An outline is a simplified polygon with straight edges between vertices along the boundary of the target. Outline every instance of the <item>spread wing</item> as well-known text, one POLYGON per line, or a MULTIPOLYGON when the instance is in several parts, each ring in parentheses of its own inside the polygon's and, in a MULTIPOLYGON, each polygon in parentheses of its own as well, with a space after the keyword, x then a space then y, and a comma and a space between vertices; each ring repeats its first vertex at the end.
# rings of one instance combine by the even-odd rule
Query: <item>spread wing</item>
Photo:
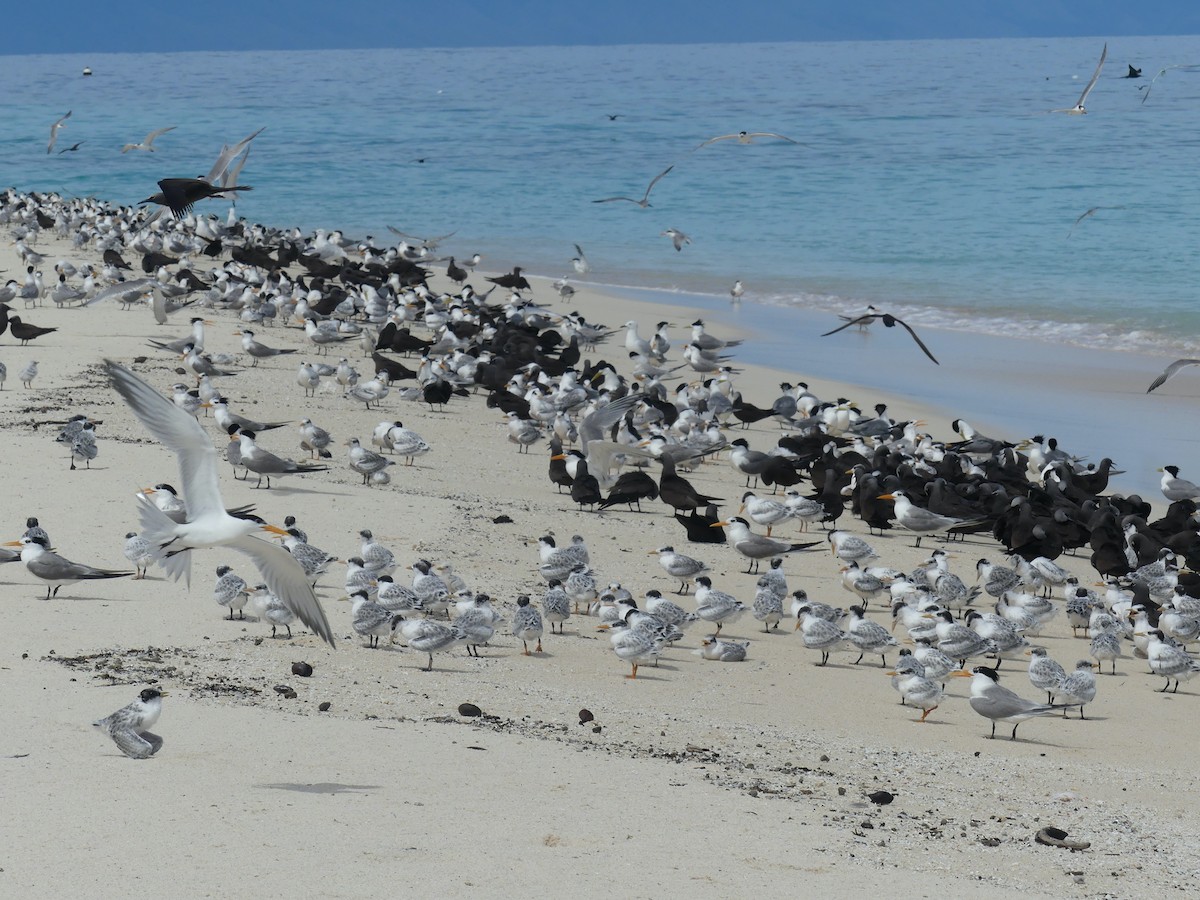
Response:
POLYGON ((643 199, 647 199, 649 195, 657 183, 671 171, 673 170, 674 165, 669 166, 655 177, 648 186, 643 199))
POLYGON ((205 180, 214 184, 224 173, 231 163, 250 143, 256 137, 264 130, 265 126, 260 128, 244 139, 231 147, 225 146, 205 180))
POLYGON ((901 325, 910 335, 927 357, 936 364, 941 365, 911 327, 901 320, 893 316, 893 321, 901 325))
POLYGON ((144 278, 131 281, 122 281, 101 290, 92 296, 84 305, 90 306, 103 301, 112 297, 120 296, 126 293, 139 290, 143 293, 148 289, 158 284, 157 280, 152 278, 144 278))
POLYGON ((1089 82, 1083 91, 1078 101, 1077 106, 1082 107, 1089 94, 1099 79, 1107 54, 1107 45, 1105 42, 1099 62, 1089 82))
POLYGON ((105 360, 109 376, 115 390, 120 393, 136 416, 161 443, 177 455, 181 481, 190 516, 193 520, 205 515, 224 514, 224 505, 219 492, 217 468, 217 452, 198 421, 127 369, 112 361, 105 360))
POLYGON ((175 129, 178 126, 169 126, 163 128, 157 129, 149 133, 142 142, 148 146, 158 137, 175 129))
POLYGON ((1194 365, 1200 365, 1200 359, 1193 359, 1186 358, 1177 360, 1169 365, 1151 384, 1145 393, 1150 393, 1159 387, 1172 377, 1183 368, 1194 365))
POLYGON ((692 152, 719 141, 738 138, 739 134, 730 134, 728 135, 718 136, 707 140, 698 145, 692 152))
POLYGON ((588 451, 588 442, 592 440, 605 440, 607 429, 620 420, 626 412, 638 404, 642 398, 638 395, 629 394, 591 413, 582 419, 578 427, 580 439, 580 450, 586 455, 588 451))
POLYGON ((332 646, 336 646, 331 627, 302 567, 288 551, 281 547, 249 535, 244 535, 231 542, 229 546, 250 557, 260 572, 267 586, 306 626, 332 646))
POLYGON ((842 325, 828 332, 822 334, 821 336, 829 336, 852 326, 871 321, 879 317, 879 314, 867 314, 865 315, 850 319, 842 325))

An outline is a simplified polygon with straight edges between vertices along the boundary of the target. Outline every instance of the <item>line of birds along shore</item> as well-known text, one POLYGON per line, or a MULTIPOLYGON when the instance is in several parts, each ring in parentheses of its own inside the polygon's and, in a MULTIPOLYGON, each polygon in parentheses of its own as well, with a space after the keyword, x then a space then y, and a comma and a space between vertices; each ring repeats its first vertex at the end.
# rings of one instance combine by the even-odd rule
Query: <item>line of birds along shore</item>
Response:
MULTIPOLYGON (((0 220, 31 254, 43 230, 70 242, 79 257, 108 257, 88 269, 62 258, 56 265, 64 284, 83 274, 79 298, 59 305, 87 306, 110 300, 165 320, 179 310, 236 319, 244 355, 207 353, 208 320, 194 314, 188 332, 174 341, 149 340, 148 353, 174 353, 185 377, 165 394, 132 370, 148 359, 104 363, 112 385, 151 434, 179 457, 181 491, 164 482, 139 494, 140 531, 128 533, 127 554, 137 573, 158 564, 174 579, 190 576, 191 550, 225 546, 249 556, 259 573, 244 582, 222 559, 213 596, 233 616, 248 604, 279 635, 298 619, 333 646, 339 642, 315 590, 335 557, 310 543, 294 521, 278 527, 220 501, 217 449, 197 416, 210 408, 234 470, 256 474, 264 491, 280 476, 332 477, 334 437, 309 416, 297 427, 298 445, 313 461, 297 462, 258 446, 258 436, 285 427, 294 417, 257 421, 237 414, 215 385, 282 362, 300 352, 296 390, 370 412, 358 436, 346 436, 346 465, 365 489, 389 490, 392 466, 436 455, 436 448, 379 407, 400 401, 448 411, 480 403, 507 416, 506 438, 518 461, 545 444, 548 482, 578 506, 582 533, 593 515, 633 514, 646 503, 666 512, 657 554, 667 580, 634 596, 614 567, 602 578, 581 538, 561 548, 547 535, 530 567, 532 587, 511 603, 472 592, 449 561, 413 560, 410 585, 395 581, 396 557, 364 527, 347 560, 343 597, 352 599, 349 626, 369 646, 399 638, 426 657, 463 645, 474 656, 504 623, 529 655, 540 651, 545 620, 559 630, 574 615, 612 631, 612 649, 633 671, 669 653, 695 620, 716 627, 695 652, 721 662, 746 659, 749 645, 721 633, 748 610, 770 635, 789 614, 803 643, 826 663, 835 649, 886 660, 899 643, 872 614, 905 629, 914 644, 893 658, 896 688, 925 718, 943 701, 941 678, 977 660, 971 687, 971 707, 994 723, 1013 723, 1092 702, 1091 663, 1034 684, 1048 692, 1047 704, 1012 696, 996 681, 1002 661, 1029 653, 1044 665, 1031 639, 1061 610, 1089 639, 1087 656, 1102 663, 1139 655, 1175 689, 1200 668, 1183 649, 1200 633, 1200 580, 1180 565, 1197 553, 1196 489, 1169 466, 1162 483, 1169 510, 1156 519, 1143 499, 1107 493, 1112 461, 1089 465, 1040 435, 1017 442, 985 437, 957 419, 955 440, 936 441, 915 421, 894 421, 882 404, 868 414, 842 398, 821 400, 804 383, 782 384, 777 397, 743 398, 732 359, 739 346, 692 323, 675 360, 671 325, 660 321, 648 337, 634 320, 612 329, 537 301, 521 272, 488 278, 490 291, 436 291, 428 285, 439 250, 432 241, 381 246, 325 231, 308 234, 185 213, 143 224, 146 213, 99 202, 9 191, 1 195, 0 220), (898 528, 916 536, 999 541, 1009 565, 980 560, 972 588, 936 553, 916 572, 878 565, 870 536, 898 528), (786 558, 829 548, 843 571, 828 578, 854 595, 846 610, 786 586, 786 558), (756 578, 753 594, 717 578, 704 553, 734 554, 756 578), (1055 562, 1084 555, 1105 591, 1096 591, 1055 562), (318 362, 334 347, 358 347, 366 374, 344 357, 335 365, 318 362), (120 281, 129 254, 140 254, 147 278, 120 281), (695 583, 694 610, 664 598, 695 583), (796 541, 773 534, 782 527, 797 527, 796 541), (806 530, 826 527, 824 539, 804 540, 806 530), (611 346, 613 360, 583 356, 611 346), (279 337, 268 345, 257 337, 269 328, 279 337), (701 551, 676 552, 687 541, 701 551)), ((53 597, 63 585, 134 574, 71 562, 32 521, 14 553, 53 597)), ((60 434, 73 466, 90 466, 104 423, 82 412, 60 434)), ((53 340, 53 328, 28 339, 53 340)))

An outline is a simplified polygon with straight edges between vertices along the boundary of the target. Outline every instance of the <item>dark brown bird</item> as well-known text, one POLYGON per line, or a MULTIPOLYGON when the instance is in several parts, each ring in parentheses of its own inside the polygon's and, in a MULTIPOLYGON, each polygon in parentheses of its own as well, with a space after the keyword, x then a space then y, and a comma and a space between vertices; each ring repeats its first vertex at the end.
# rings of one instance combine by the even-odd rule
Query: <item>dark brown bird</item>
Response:
POLYGON ((160 192, 145 199, 140 204, 153 203, 167 207, 177 219, 190 212, 195 203, 206 198, 223 195, 227 192, 253 190, 248 186, 236 186, 220 187, 200 178, 169 178, 158 181, 160 192))
POLYGON ((19 316, 11 316, 8 320, 9 329, 14 338, 20 340, 22 345, 26 345, 32 340, 58 330, 54 327, 41 327, 22 322, 19 316))
POLYGON ((572 500, 581 507, 585 505, 593 507, 604 499, 599 486, 598 479, 588 471, 586 460, 581 459, 577 465, 574 479, 572 483, 570 493, 572 500))
POLYGON ((110 265, 119 269, 131 270, 131 266, 122 258, 119 252, 114 249, 110 248, 104 251, 103 256, 103 261, 106 265, 110 265))
POLYGON ((820 336, 828 336, 850 327, 870 322, 876 319, 881 320, 883 325, 888 328, 893 328, 898 324, 904 328, 928 358, 936 364, 940 364, 910 326, 898 318, 887 313, 872 313, 854 318, 837 328, 823 334, 820 336))
POLYGON ((487 278, 486 280, 504 288, 515 290, 531 290, 529 283, 521 274, 522 270, 520 267, 514 267, 511 273, 493 278, 487 278))
POLYGON ((615 505, 626 504, 632 509, 635 503, 641 512, 640 499, 656 499, 659 493, 659 489, 653 478, 644 472, 640 471, 631 471, 622 474, 617 480, 611 489, 607 498, 599 504, 599 508, 603 510, 615 505))
POLYGON ((662 469, 659 484, 660 498, 676 510, 692 510, 715 502, 721 499, 700 494, 686 479, 676 473, 675 463, 668 455, 660 458, 662 469))

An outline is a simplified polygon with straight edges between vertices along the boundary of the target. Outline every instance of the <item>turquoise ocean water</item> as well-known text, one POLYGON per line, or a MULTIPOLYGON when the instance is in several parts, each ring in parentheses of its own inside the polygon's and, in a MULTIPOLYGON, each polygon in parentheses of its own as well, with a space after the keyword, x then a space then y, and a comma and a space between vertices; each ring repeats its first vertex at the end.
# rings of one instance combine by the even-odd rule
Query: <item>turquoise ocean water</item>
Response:
MULTIPOLYGON (((723 298, 736 278, 746 283, 744 307, 846 312, 874 302, 916 325, 1101 348, 1185 354, 1200 340, 1200 304, 1195 283, 1200 211, 1200 69, 1171 69, 1144 92, 1159 68, 1200 62, 1200 37, 842 43, 1 57, 0 184, 135 202, 153 193, 158 178, 206 173, 221 147, 263 126, 241 178, 256 189, 239 201, 239 213, 258 221, 390 238, 386 225, 420 236, 457 232, 442 248, 463 258, 478 251, 492 270, 519 264, 540 275, 567 275, 576 242, 587 252, 592 282, 723 298), (1046 112, 1074 104, 1108 40, 1108 62, 1082 117, 1046 112), (799 141, 725 142, 695 149, 706 138, 744 130, 777 132, 799 141), (592 204, 611 195, 640 196, 651 178, 671 164, 645 211, 627 203, 592 204), (167 124, 179 127, 158 140, 159 153, 119 153, 119 147, 167 124), (49 124, 72 109, 55 150, 83 141, 77 152, 45 154, 49 124), (660 233, 671 226, 693 240, 678 254, 660 233), (1144 70, 1142 79, 1124 79, 1129 62, 1144 70), (1076 217, 1096 206, 1103 208, 1071 230, 1076 217)), ((794 368, 781 345, 773 364, 794 368)))
POLYGON ((1200 37, 453 50, 0 57, 2 183, 134 202, 153 192, 157 178, 206 172, 221 146, 265 125, 243 175, 256 189, 239 208, 253 220, 385 235, 389 224, 415 234, 457 233, 445 248, 462 256, 478 251, 497 269, 516 261, 541 274, 563 274, 577 242, 585 249, 595 282, 722 294, 740 277, 751 301, 854 310, 870 302, 908 313, 921 323, 1000 333, 1108 345, 1184 348, 1200 334, 1194 274, 1200 235, 1200 187, 1194 169, 1200 142, 1200 71, 1170 70, 1142 104, 1143 89, 1160 67, 1200 61, 1200 37), (1045 113, 1074 103, 1108 40, 1110 57, 1083 117, 1045 113), (705 138, 743 130, 775 131, 803 142, 720 143, 694 151, 705 138), (639 196, 652 176, 673 163, 645 209, 589 201, 616 194, 639 196), (48 126, 67 109, 74 110, 57 148, 84 141, 77 153, 45 154, 48 126), (120 145, 171 123, 155 154, 119 154, 120 145), (678 254, 659 233, 672 226, 694 241, 678 254), (1093 206, 1124 207, 1099 211, 1071 231, 1075 218, 1093 206), (1144 69, 1143 79, 1123 79, 1128 62, 1144 69))

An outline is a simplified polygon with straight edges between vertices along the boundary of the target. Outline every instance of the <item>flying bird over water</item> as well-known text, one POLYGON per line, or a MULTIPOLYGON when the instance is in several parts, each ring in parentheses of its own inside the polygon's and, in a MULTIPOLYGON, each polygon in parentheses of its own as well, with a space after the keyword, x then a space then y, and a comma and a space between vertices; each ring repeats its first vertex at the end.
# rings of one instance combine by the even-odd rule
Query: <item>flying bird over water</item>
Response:
POLYGON ((1159 387, 1172 377, 1183 368, 1189 366, 1200 365, 1200 359, 1188 358, 1183 358, 1175 361, 1168 366, 1151 384, 1147 389, 1146 393, 1150 393, 1159 387))
POLYGON ((79 148, 86 141, 80 141, 69 147, 67 147, 59 151, 59 155, 64 153, 77 151, 79 148))
POLYGON ((1161 68, 1148 84, 1139 86, 1137 90, 1144 92, 1141 102, 1144 104, 1148 98, 1156 81, 1169 71, 1175 69, 1194 70, 1200 68, 1200 65, 1194 64, 1178 64, 1161 68))
POLYGON ((1107 56, 1107 45, 1105 42, 1099 62, 1090 80, 1084 89, 1074 107, 1061 109, 1052 110, 1052 112, 1063 112, 1069 114, 1086 114, 1087 110, 1084 104, 1089 94, 1097 82, 1099 78, 1107 56))
POLYGON ((73 111, 69 111, 52 125, 50 131, 50 137, 46 153, 50 154, 54 148, 57 138, 58 131, 64 124, 71 115, 73 111))
POLYGON ((649 198, 650 194, 658 181, 667 175, 674 167, 673 165, 668 167, 656 176, 649 184, 643 196, 640 200, 623 196, 610 197, 592 201, 594 203, 603 203, 617 201, 625 201, 633 203, 644 209, 650 207, 649 198))
POLYGON ((927 347, 916 334, 914 330, 899 318, 887 313, 872 313, 855 318, 836 328, 820 336, 829 336, 852 326, 868 324, 878 318, 886 328, 891 328, 898 324, 902 326, 910 335, 926 356, 936 364, 940 364, 927 347))
POLYGON ((1079 216, 1074 222, 1068 234, 1069 239, 1074 230, 1083 220, 1092 216, 1098 211, 1102 210, 1117 209, 1124 209, 1124 206, 1097 206, 1089 209, 1079 216))
POLYGON ((252 141, 264 130, 265 126, 260 128, 233 146, 225 145, 205 180, 211 184, 223 183, 223 177, 235 159, 247 149, 252 141))
POLYGON ((158 181, 160 192, 145 199, 139 204, 155 203, 168 208, 176 218, 180 218, 190 212, 197 201, 212 197, 221 196, 227 192, 252 190, 251 186, 235 185, 226 187, 214 185, 203 179, 195 178, 169 178, 158 181))
POLYGON ((794 144, 799 144, 799 142, 780 134, 771 132, 750 132, 742 131, 735 134, 722 135, 707 140, 698 145, 692 152, 714 143, 727 140, 735 140, 740 144, 752 144, 756 138, 770 138, 782 140, 794 144))
POLYGON ((678 251, 682 250, 683 245, 692 243, 690 237, 677 229, 673 228, 669 228, 660 233, 660 236, 666 236, 671 238, 674 248, 678 251))
POLYGON ((578 256, 571 259, 571 263, 577 274, 582 275, 586 275, 590 270, 590 265, 580 245, 574 244, 574 248, 578 256))
POLYGON ((151 152, 156 152, 153 144, 154 140, 160 136, 175 129, 178 126, 170 126, 152 131, 139 143, 128 143, 122 146, 121 152, 124 153, 134 150, 139 150, 151 152))

